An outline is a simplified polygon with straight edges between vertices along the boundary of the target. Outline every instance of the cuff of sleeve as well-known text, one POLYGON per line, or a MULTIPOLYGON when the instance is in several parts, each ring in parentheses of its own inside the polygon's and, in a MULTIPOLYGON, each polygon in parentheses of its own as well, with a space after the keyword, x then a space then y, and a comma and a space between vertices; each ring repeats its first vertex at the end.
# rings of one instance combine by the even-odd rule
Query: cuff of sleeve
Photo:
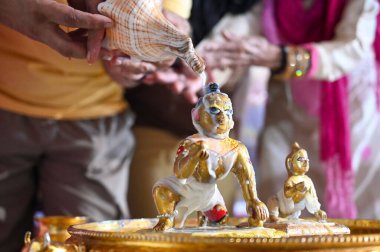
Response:
POLYGON ((306 77, 313 77, 317 71, 319 64, 319 54, 316 48, 313 44, 309 43, 311 44, 304 44, 303 47, 309 51, 311 59, 310 62, 310 66, 308 71, 306 75, 306 77))

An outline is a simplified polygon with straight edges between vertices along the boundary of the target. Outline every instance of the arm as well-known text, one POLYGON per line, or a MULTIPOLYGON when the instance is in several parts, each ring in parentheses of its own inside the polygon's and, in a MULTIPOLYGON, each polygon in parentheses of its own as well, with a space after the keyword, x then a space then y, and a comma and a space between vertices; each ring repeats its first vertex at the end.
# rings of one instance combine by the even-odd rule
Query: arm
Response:
POLYGON ((375 35, 376 23, 376 18, 378 11, 378 3, 374 0, 350 0, 347 5, 340 22, 335 29, 336 32, 334 40, 311 44, 312 57, 317 57, 317 59, 312 59, 312 68, 310 72, 310 76, 317 79, 321 79, 333 81, 348 73, 355 68, 358 63, 365 57, 367 56, 369 51, 371 50, 375 35))
POLYGON ((198 143, 193 143, 189 140, 184 140, 180 145, 177 151, 177 154, 174 165, 174 172, 175 176, 179 179, 186 179, 190 177, 194 172, 198 165, 207 165, 208 153, 202 141, 196 142, 198 143))
POLYGON ((243 195, 247 205, 247 211, 251 218, 250 224, 254 225, 252 219, 256 219, 256 224, 258 219, 260 221, 265 221, 269 215, 268 210, 264 203, 261 202, 257 195, 256 187, 256 183, 254 170, 247 150, 245 146, 240 143, 238 150, 238 156, 232 171, 236 176, 239 182, 242 189, 243 195))
POLYGON ((319 220, 325 220, 327 219, 327 215, 325 211, 321 210, 321 205, 318 200, 317 194, 313 183, 311 179, 308 176, 307 178, 307 182, 310 186, 310 189, 308 190, 308 194, 306 197, 306 207, 308 211, 312 214, 319 220))
POLYGON ((301 197, 301 194, 304 195, 308 192, 306 185, 305 187, 305 182, 303 182, 303 181, 296 184, 288 180, 287 180, 284 185, 284 191, 285 197, 289 198, 292 197, 296 194, 300 195, 301 197))
POLYGON ((288 46, 282 52, 279 47, 270 43, 265 39, 255 36, 250 36, 246 37, 242 36, 227 36, 225 43, 210 44, 207 49, 212 52, 216 51, 217 53, 212 62, 207 64, 208 68, 219 67, 256 65, 270 67, 280 72, 282 78, 291 78, 300 77, 304 75, 317 79, 333 81, 348 73, 356 67, 356 66, 371 50, 374 39, 376 24, 376 18, 378 11, 378 4, 376 0, 349 0, 343 14, 340 22, 335 29, 335 36, 332 40, 296 46, 288 46), (287 65, 282 65, 284 61, 287 65), (280 60, 285 57, 286 60, 280 60), (297 73, 296 70, 302 70, 297 73))
POLYGON ((284 185, 284 193, 286 198, 289 198, 293 196, 295 192, 295 188, 291 182, 287 180, 285 184, 284 185))

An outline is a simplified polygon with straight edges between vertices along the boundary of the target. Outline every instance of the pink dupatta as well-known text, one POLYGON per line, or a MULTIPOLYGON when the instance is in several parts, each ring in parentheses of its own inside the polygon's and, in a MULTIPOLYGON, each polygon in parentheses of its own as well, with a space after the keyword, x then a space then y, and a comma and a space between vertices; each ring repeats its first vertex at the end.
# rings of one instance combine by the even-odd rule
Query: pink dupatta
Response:
MULTIPOLYGON (((377 68, 377 88, 376 92, 377 98, 377 106, 379 113, 380 111, 380 12, 377 17, 377 24, 376 35, 374 43, 374 49, 376 58, 377 68)), ((380 0, 377 1, 380 3, 380 0)))
MULTIPOLYGON (((348 88, 348 77, 344 77, 332 82, 326 81, 321 81, 319 114, 320 122, 320 151, 325 171, 326 185, 325 200, 329 217, 355 218, 356 214, 356 209, 353 198, 354 178, 351 163, 350 132, 349 121, 348 88)), ((273 43, 282 44, 303 45, 309 47, 308 43, 324 41, 333 39, 335 28, 341 17, 344 8, 346 4, 346 0, 315 0, 311 8, 306 10, 302 5, 302 0, 264 0, 263 25, 263 31, 265 36, 273 43)))

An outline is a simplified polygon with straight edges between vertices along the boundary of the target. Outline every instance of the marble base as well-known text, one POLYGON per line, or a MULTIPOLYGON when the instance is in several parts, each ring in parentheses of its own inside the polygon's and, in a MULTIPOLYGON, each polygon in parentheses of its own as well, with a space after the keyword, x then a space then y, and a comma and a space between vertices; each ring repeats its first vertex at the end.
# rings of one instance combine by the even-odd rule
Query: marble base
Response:
POLYGON ((343 225, 331 222, 322 222, 310 220, 305 220, 300 219, 296 220, 286 220, 282 221, 265 223, 263 227, 274 229, 285 232, 289 237, 294 236, 301 236, 322 235, 329 235, 346 234, 350 234, 350 229, 343 225))

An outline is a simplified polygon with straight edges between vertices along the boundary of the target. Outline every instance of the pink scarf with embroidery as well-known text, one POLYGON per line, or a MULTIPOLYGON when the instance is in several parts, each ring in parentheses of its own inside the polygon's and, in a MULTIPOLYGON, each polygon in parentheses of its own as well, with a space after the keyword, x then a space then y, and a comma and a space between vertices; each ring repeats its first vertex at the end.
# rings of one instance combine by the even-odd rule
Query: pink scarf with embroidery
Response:
MULTIPOLYGON (((349 120, 348 87, 348 77, 344 77, 332 82, 324 81, 320 82, 320 105, 319 109, 320 127, 320 150, 325 172, 326 180, 326 187, 325 200, 329 217, 351 218, 355 218, 356 214, 356 209, 353 198, 354 177, 351 165, 350 133, 349 120)), ((346 0, 315 0, 313 4, 309 9, 305 9, 301 0, 264 0, 263 25, 263 31, 270 42, 280 44, 307 45, 308 43, 324 41, 333 39, 335 28, 341 17, 344 8, 346 4, 346 0)), ((298 81, 302 82, 302 78, 298 81)))
MULTIPOLYGON (((380 111, 380 12, 377 17, 377 21, 376 34, 374 44, 374 48, 377 66, 377 88, 376 92, 377 98, 377 106, 379 113, 380 111)), ((377 1, 380 3, 380 0, 377 1)))

